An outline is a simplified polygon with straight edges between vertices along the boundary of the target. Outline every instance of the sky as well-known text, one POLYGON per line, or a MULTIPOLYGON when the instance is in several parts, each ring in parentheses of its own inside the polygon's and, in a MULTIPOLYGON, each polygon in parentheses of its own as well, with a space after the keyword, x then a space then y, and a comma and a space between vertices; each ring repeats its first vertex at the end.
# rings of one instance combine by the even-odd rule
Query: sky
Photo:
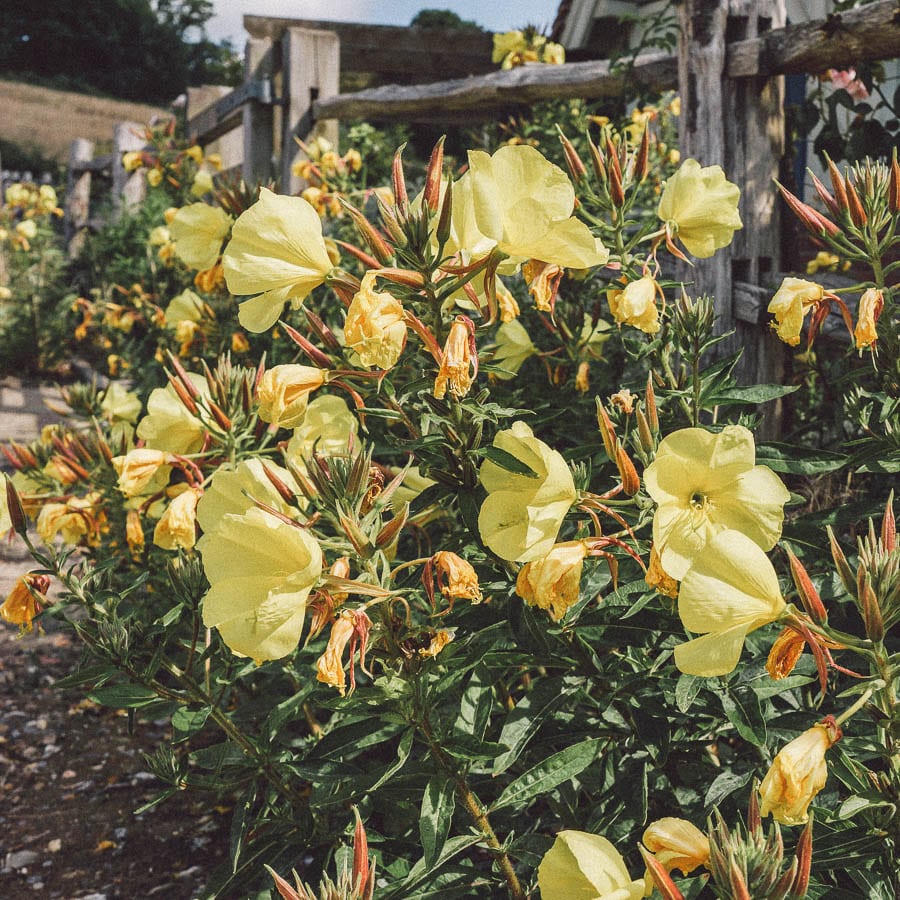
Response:
POLYGON ((214 40, 230 39, 237 50, 242 50, 246 37, 242 24, 243 14, 379 24, 408 25, 415 14, 423 8, 452 10, 462 18, 472 20, 492 31, 504 31, 530 24, 548 27, 552 26, 560 0, 438 0, 214 0, 215 14, 206 27, 209 36, 214 40))

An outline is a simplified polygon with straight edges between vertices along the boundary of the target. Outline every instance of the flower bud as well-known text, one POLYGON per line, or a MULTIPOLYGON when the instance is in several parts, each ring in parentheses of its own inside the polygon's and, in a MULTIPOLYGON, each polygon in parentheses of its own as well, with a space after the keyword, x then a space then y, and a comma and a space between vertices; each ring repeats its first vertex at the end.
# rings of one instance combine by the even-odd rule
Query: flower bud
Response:
MULTIPOLYGON (((654 822, 645 830, 642 840, 645 847, 652 853, 667 873, 677 868, 682 874, 687 875, 699 866, 707 866, 710 854, 709 838, 690 822, 679 818, 667 817, 654 822)), ((650 877, 649 872, 645 882, 650 877)))

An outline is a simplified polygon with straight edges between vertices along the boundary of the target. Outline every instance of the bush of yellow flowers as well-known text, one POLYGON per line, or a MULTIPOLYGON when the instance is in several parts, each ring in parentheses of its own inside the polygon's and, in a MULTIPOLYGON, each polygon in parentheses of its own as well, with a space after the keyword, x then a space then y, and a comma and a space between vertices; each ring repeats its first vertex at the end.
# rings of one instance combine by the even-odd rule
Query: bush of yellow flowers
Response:
MULTIPOLYGON (((842 291, 791 278, 772 297, 773 328, 795 346, 806 319, 809 345, 832 305, 849 327, 847 362, 846 447, 824 447, 787 433, 779 443, 757 439, 760 405, 798 390, 794 384, 736 386, 708 298, 671 279, 672 257, 712 257, 741 227, 739 189, 721 168, 689 159, 660 179, 649 130, 594 127, 581 152, 563 135, 564 170, 526 142, 469 151, 465 168, 448 165, 439 141, 419 182, 410 179, 398 149, 386 184, 327 203, 262 187, 198 185, 151 238, 150 256, 194 273, 191 285, 143 299, 139 313, 173 338, 135 344, 129 361, 141 390, 120 383, 69 390, 72 421, 4 451, 14 470, 0 508, 0 530, 28 544, 35 561, 0 610, 25 631, 72 615, 87 656, 68 680, 95 702, 171 723, 171 738, 148 758, 166 797, 182 789, 205 790, 234 807, 230 866, 209 878, 208 897, 364 898, 499 897, 526 899, 892 897, 898 888, 898 645, 900 562, 890 482, 898 467, 896 311, 889 260, 900 212, 900 166, 868 163, 822 187, 825 212, 785 195, 806 226, 839 257, 870 265, 871 279, 842 291), (846 493, 821 499, 810 486, 825 483, 846 493), (50 578, 61 583, 60 600, 46 600, 50 578)), ((308 166, 350 176, 357 158, 317 143, 308 166)), ((141 158, 129 162, 175 179, 179 157, 164 164, 141 158)), ((84 325, 99 302, 84 300, 84 325)))

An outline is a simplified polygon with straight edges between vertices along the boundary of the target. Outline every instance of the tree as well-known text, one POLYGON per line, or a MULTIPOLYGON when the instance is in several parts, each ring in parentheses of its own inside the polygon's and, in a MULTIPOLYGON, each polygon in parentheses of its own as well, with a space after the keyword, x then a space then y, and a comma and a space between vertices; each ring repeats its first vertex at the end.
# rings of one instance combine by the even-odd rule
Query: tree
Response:
POLYGON ((450 10, 440 9, 423 9, 415 15, 410 24, 411 27, 428 28, 445 28, 461 30, 482 32, 484 29, 474 21, 462 19, 458 14, 450 10))

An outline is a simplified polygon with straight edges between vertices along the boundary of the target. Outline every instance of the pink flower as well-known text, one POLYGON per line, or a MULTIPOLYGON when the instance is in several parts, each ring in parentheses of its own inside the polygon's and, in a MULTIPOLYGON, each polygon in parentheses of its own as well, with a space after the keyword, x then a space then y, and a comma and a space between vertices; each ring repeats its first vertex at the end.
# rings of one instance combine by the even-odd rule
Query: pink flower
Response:
POLYGON ((855 69, 852 68, 847 70, 827 69, 826 76, 830 79, 832 87, 836 90, 842 89, 846 90, 853 100, 858 102, 869 98, 869 92, 863 83, 857 78, 855 69))

